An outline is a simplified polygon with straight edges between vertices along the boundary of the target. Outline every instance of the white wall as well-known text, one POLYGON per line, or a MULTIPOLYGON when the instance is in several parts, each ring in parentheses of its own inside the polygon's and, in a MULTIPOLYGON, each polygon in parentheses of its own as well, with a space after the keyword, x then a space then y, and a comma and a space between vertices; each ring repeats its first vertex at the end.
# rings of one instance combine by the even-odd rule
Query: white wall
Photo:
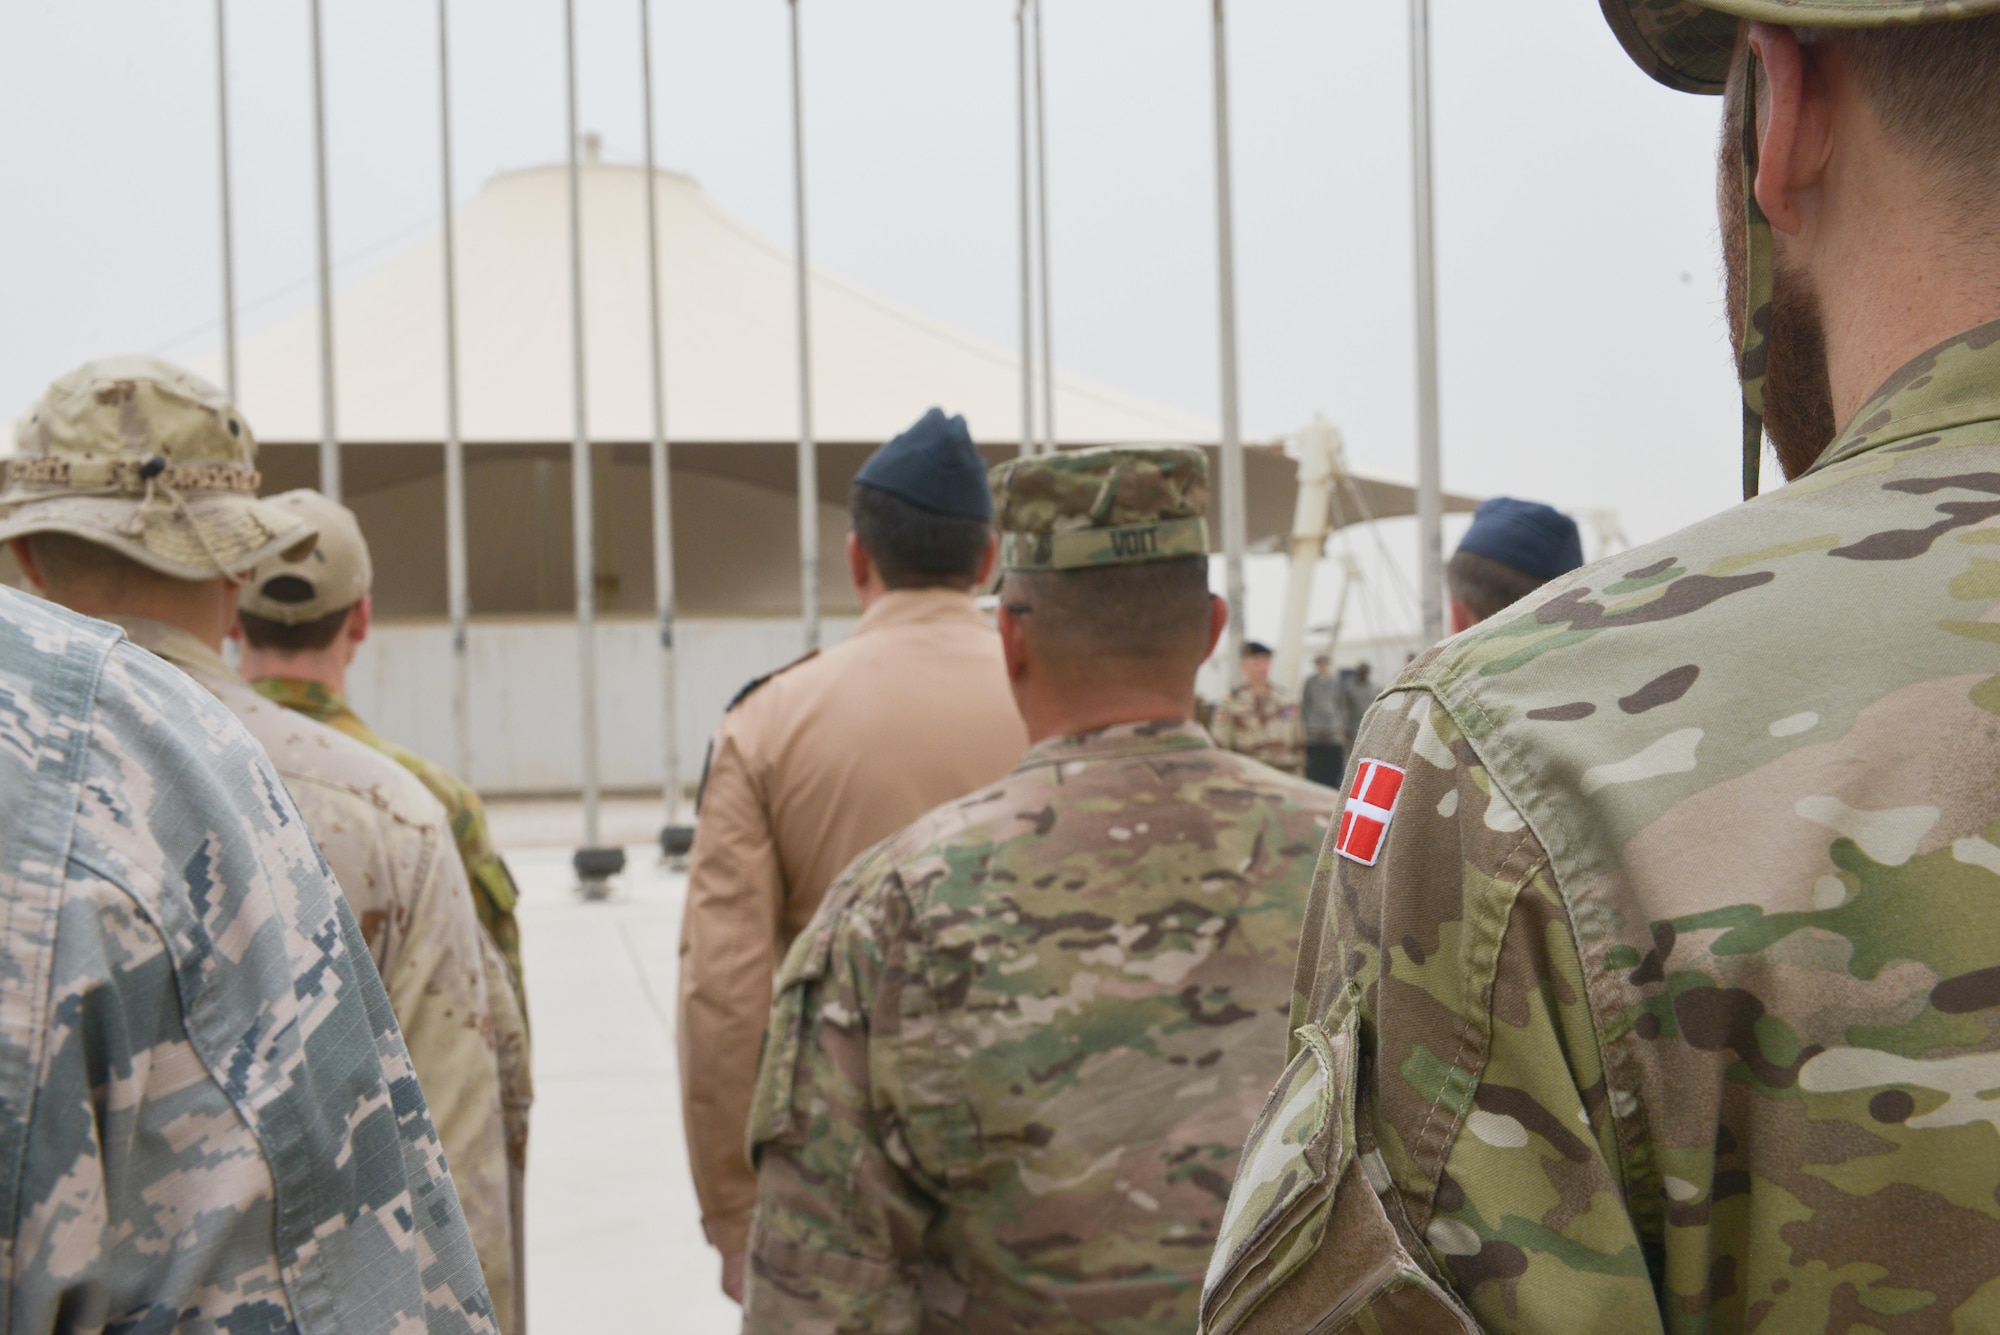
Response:
MULTIPOLYGON (((580 784, 578 641, 572 621, 555 618, 474 622, 468 629, 473 744, 469 780, 484 793, 574 792, 580 784)), ((442 621, 377 625, 350 671, 349 692, 356 709, 379 733, 448 766, 457 764, 449 627, 442 621)), ((655 623, 650 619, 600 620, 597 635, 600 781, 605 788, 658 789, 662 775, 662 675, 655 623)), ((748 680, 795 660, 801 651, 801 630, 796 619, 683 620, 678 626, 678 709, 682 778, 690 786, 698 779, 704 748, 726 704, 748 680)), ((823 622, 823 640, 829 647, 845 638, 855 621, 840 619, 823 622)))

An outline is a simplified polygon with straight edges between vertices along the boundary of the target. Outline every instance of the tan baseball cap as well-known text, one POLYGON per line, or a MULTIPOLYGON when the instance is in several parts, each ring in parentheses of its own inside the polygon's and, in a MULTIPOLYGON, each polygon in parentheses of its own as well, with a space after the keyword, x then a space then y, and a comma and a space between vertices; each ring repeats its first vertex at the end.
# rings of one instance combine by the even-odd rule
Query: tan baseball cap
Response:
POLYGON ((15 429, 17 454, 6 463, 6 486, 0 493, 0 541, 46 532, 64 532, 112 549, 170 577, 194 581, 236 576, 262 560, 284 551, 305 550, 315 533, 309 521, 257 498, 256 441, 234 405, 222 391, 179 367, 150 356, 125 356, 90 362, 55 381, 15 429))
POLYGON ((353 512, 314 489, 299 489, 270 498, 269 504, 286 510, 317 529, 317 539, 309 550, 277 556, 260 563, 253 571, 238 605, 241 611, 284 625, 301 625, 348 609, 369 593, 372 586, 372 565, 366 543, 353 512))

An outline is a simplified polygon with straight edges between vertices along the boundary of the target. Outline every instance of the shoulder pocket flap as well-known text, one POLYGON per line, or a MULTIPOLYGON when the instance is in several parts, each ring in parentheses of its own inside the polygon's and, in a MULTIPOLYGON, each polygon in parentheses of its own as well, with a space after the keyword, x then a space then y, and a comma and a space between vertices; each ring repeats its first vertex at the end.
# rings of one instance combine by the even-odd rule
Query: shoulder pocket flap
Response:
POLYGON ((746 1130, 746 1154, 754 1166, 761 1145, 785 1137, 794 1126, 793 1094, 806 1025, 805 995, 809 985, 823 981, 828 971, 838 917, 822 911, 789 950, 776 981, 776 996, 763 1039, 763 1047, 746 1130))

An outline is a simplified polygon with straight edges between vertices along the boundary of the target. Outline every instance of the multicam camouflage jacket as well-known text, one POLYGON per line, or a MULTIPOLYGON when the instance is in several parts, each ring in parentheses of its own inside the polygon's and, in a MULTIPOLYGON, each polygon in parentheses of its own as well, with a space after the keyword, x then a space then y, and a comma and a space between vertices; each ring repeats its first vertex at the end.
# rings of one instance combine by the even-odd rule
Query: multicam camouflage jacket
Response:
POLYGON ((1375 706, 1358 742, 1341 830, 1322 858, 1300 960, 1291 1066, 1254 1130, 1203 1300, 1207 1331, 1394 1329, 1583 1332, 1794 1330, 1948 1331, 2000 1329, 2000 324, 1940 344, 1895 374, 1815 467, 1792 484, 1654 545, 1577 571, 1418 661, 1375 706))
POLYGON ((196 1335, 295 1332, 493 1332, 490 1305, 443 1155, 387 999, 357 928, 285 789, 253 739, 208 695, 104 625, 0 589, 0 1078, 0 1330, 178 1331, 196 1335))
POLYGON ((784 963, 748 1132, 758 1175, 746 1331, 1188 1331, 1237 1154, 1263 1091, 1283 1065, 1289 973, 1315 856, 1338 796, 1217 749, 1193 724, 1159 722, 1040 742, 1001 783, 939 809, 861 857, 835 884, 784 963))
POLYGON ((1260 694, 1245 684, 1240 684, 1215 706, 1208 727, 1219 747, 1249 756, 1286 773, 1299 773, 1303 769, 1305 736, 1302 711, 1298 700, 1274 687, 1260 694))
POLYGON ((384 984, 437 1128, 503 1335, 517 1331, 520 1312, 519 1236, 509 1146, 510 1115, 494 1016, 508 995, 488 986, 491 944, 479 927, 464 871, 453 850, 444 811, 415 778, 392 760, 336 732, 274 704, 250 689, 208 644, 184 630, 148 617, 109 617, 138 645, 177 667, 222 702, 261 745, 284 781, 353 912, 384 984))

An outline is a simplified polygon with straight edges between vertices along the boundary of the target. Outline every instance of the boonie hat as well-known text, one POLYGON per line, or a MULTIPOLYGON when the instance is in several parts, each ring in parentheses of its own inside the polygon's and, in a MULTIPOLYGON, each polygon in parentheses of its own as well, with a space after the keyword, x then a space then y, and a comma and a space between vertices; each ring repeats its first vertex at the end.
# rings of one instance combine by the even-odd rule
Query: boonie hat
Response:
POLYGON ((940 408, 933 407, 911 428, 873 452, 854 478, 856 484, 886 492, 929 512, 945 516, 990 522, 993 517, 991 496, 987 484, 987 465, 978 453, 963 416, 946 416, 940 408))
POLYGON ((1702 0, 1599 0, 1604 15, 1625 50, 1639 66, 1660 83, 1679 90, 1707 94, 1722 94, 1727 82, 1739 20, 1747 19, 1797 27, 1869 27, 1968 18, 2000 12, 2000 0, 1702 0))
POLYGON ((223 391, 178 367, 151 356, 125 356, 90 362, 55 381, 15 429, 17 453, 6 463, 6 485, 0 493, 0 541, 46 532, 65 532, 100 545, 171 577, 193 581, 236 576, 279 552, 306 550, 315 533, 309 520, 257 498, 256 444, 247 425, 223 391))
POLYGON ((251 574, 239 602, 240 610, 281 625, 300 625, 349 609, 369 593, 372 586, 372 566, 366 542, 351 510, 314 489, 298 489, 270 498, 268 503, 292 513, 317 528, 317 539, 308 550, 294 554, 282 554, 260 563, 251 574))
POLYGON ((1003 570, 1050 571, 1148 562, 1209 553, 1205 516, 1209 497, 1207 461, 1200 449, 1181 446, 1105 447, 1021 457, 995 467, 991 475, 1003 570))
POLYGON ((1571 517, 1545 504, 1505 496, 1490 498, 1479 505, 1472 524, 1460 541, 1458 550, 1474 553, 1546 582, 1584 564, 1579 529, 1571 517))

